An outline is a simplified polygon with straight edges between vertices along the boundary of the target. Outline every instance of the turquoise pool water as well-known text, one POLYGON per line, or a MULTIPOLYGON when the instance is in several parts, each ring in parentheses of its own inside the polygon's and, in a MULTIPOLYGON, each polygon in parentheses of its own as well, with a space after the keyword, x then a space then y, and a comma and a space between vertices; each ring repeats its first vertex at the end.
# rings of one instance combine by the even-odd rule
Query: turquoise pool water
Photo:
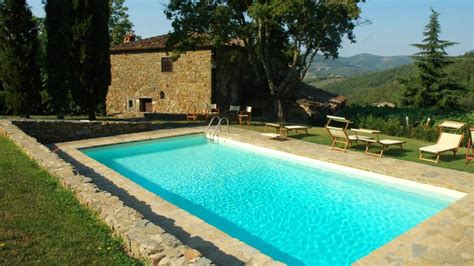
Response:
POLYGON ((354 178, 343 172, 337 172, 297 163, 272 155, 230 144, 213 144, 202 135, 189 136, 109 146, 82 150, 85 154, 116 171, 154 193, 231 235, 273 257, 290 265, 348 265, 388 242, 449 205, 450 201, 437 196, 429 197, 354 178))

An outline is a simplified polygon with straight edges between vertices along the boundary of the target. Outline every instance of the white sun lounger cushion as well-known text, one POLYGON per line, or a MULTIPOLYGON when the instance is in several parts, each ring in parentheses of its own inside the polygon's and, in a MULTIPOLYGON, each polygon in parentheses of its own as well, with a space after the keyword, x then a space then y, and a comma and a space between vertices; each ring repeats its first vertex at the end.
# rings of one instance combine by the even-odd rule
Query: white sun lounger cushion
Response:
POLYGON ((382 140, 381 140, 378 142, 384 145, 396 145, 406 143, 406 141, 399 140, 395 140, 386 139, 382 140))
POLYGON ((307 129, 310 127, 306 126, 295 125, 293 126, 285 126, 285 128, 290 130, 303 129, 307 129))
POLYGON ((443 132, 440 137, 437 144, 432 145, 420 148, 420 151, 422 151, 430 153, 439 153, 447 151, 454 150, 458 149, 461 141, 462 139, 462 135, 443 132))
POLYGON ((347 139, 348 137, 346 133, 343 129, 334 127, 327 126, 326 128, 327 128, 332 136, 335 137, 347 139))
POLYGON ((264 133, 260 135, 270 137, 275 137, 280 136, 280 134, 272 133, 264 133))
POLYGON ((460 129, 464 127, 465 125, 464 123, 453 121, 444 121, 443 123, 438 126, 440 127, 456 129, 460 129))
POLYGON ((354 140, 354 141, 362 139, 358 136, 354 135, 350 135, 348 136, 350 140, 354 140))
POLYGON ((380 144, 389 146, 390 145, 397 145, 406 143, 406 141, 400 140, 395 140, 385 139, 377 141, 378 140, 371 139, 367 139, 364 141, 375 143, 380 143, 380 144))

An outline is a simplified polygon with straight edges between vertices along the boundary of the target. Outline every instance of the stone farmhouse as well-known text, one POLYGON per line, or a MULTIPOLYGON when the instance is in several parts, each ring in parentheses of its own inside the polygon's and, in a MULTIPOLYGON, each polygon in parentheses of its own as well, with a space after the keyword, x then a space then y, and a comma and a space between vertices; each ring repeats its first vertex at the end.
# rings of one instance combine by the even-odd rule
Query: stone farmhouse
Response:
POLYGON ((136 41, 133 35, 126 35, 122 44, 111 47, 111 66, 112 80, 106 100, 106 109, 108 114, 120 114, 132 116, 148 113, 183 114, 193 110, 204 110, 208 104, 219 102, 219 106, 233 104, 241 104, 238 90, 239 86, 236 82, 232 83, 236 75, 228 65, 223 62, 228 51, 239 48, 228 47, 218 50, 210 46, 200 46, 196 50, 183 53, 176 61, 172 60, 170 51, 166 50, 167 35, 158 36, 136 41))
MULTIPOLYGON (((204 111, 211 103, 217 103, 218 107, 225 112, 231 104, 243 107, 248 105, 253 106, 252 115, 268 117, 273 115, 273 105, 269 92, 261 89, 256 83, 244 49, 236 43, 217 49, 209 45, 199 46, 195 50, 182 53, 177 60, 172 60, 170 51, 166 49, 167 35, 158 36, 136 41, 133 35, 126 35, 123 43, 113 46, 110 51, 112 80, 106 99, 106 110, 108 115, 135 116, 141 116, 147 113, 170 114, 185 114, 192 111, 204 111)), ((304 121, 321 111, 325 112, 329 109, 338 109, 342 103, 334 104, 336 95, 314 88, 310 89, 302 87, 302 89, 289 96, 287 103, 288 114, 292 117, 304 121)))

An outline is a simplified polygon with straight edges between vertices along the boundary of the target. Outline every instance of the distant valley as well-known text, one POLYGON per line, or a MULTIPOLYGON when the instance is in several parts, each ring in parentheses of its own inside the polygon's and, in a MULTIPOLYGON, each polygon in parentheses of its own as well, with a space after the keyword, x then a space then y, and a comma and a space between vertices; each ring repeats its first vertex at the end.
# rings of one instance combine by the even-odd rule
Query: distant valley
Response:
MULTIPOLYGON (((349 104, 368 105, 385 101, 398 104, 402 96, 403 86, 397 81, 401 78, 407 78, 410 76, 416 75, 417 71, 410 58, 406 56, 385 57, 367 54, 360 54, 355 56, 342 58, 335 60, 324 60, 322 56, 315 61, 315 63, 305 81, 309 85, 337 94, 347 96, 349 104)), ((467 110, 474 110, 474 50, 461 56, 453 57, 455 63, 449 66, 447 70, 451 77, 466 88, 466 95, 461 101, 461 105, 467 110)))
POLYGON ((321 55, 316 56, 311 67, 308 72, 308 79, 315 78, 342 77, 350 77, 367 73, 385 70, 394 68, 413 63, 411 57, 407 56, 381 56, 370 54, 359 54, 348 57, 340 57, 334 60, 330 58, 326 59, 321 55))

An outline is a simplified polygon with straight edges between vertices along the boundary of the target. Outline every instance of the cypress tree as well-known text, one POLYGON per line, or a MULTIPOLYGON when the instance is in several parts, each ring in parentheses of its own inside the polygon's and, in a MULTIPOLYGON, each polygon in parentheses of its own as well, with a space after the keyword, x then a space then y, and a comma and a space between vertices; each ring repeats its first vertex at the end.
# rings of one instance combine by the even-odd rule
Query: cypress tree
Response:
POLYGON ((40 70, 37 62, 39 49, 38 31, 31 12, 25 0, 5 0, 0 2, 0 79, 4 90, 5 102, 6 106, 14 113, 28 118, 36 109, 40 101, 40 96, 39 92, 41 88, 40 70))
POLYGON ((441 27, 438 19, 439 13, 431 9, 432 13, 428 23, 425 28, 423 43, 411 45, 421 50, 413 56, 418 72, 418 76, 407 80, 401 80, 405 86, 402 103, 408 105, 419 107, 437 107, 443 109, 459 109, 458 101, 464 88, 452 80, 445 70, 447 66, 454 62, 447 56, 445 49, 457 43, 444 40, 440 40, 441 27))
POLYGON ((95 114, 98 106, 104 102, 106 97, 111 78, 110 68, 109 39, 108 25, 109 17, 109 0, 72 0, 74 17, 73 26, 73 40, 72 44, 73 58, 73 67, 74 83, 72 87, 72 95, 74 100, 82 109, 86 111, 90 120, 96 120, 95 114))
POLYGON ((47 89, 49 95, 51 99, 54 112, 58 118, 63 119, 70 103, 70 88, 72 75, 71 70, 72 53, 71 49, 72 35, 72 4, 70 1, 58 0, 47 0, 45 7, 46 14, 45 25, 47 34, 46 55, 47 89))

